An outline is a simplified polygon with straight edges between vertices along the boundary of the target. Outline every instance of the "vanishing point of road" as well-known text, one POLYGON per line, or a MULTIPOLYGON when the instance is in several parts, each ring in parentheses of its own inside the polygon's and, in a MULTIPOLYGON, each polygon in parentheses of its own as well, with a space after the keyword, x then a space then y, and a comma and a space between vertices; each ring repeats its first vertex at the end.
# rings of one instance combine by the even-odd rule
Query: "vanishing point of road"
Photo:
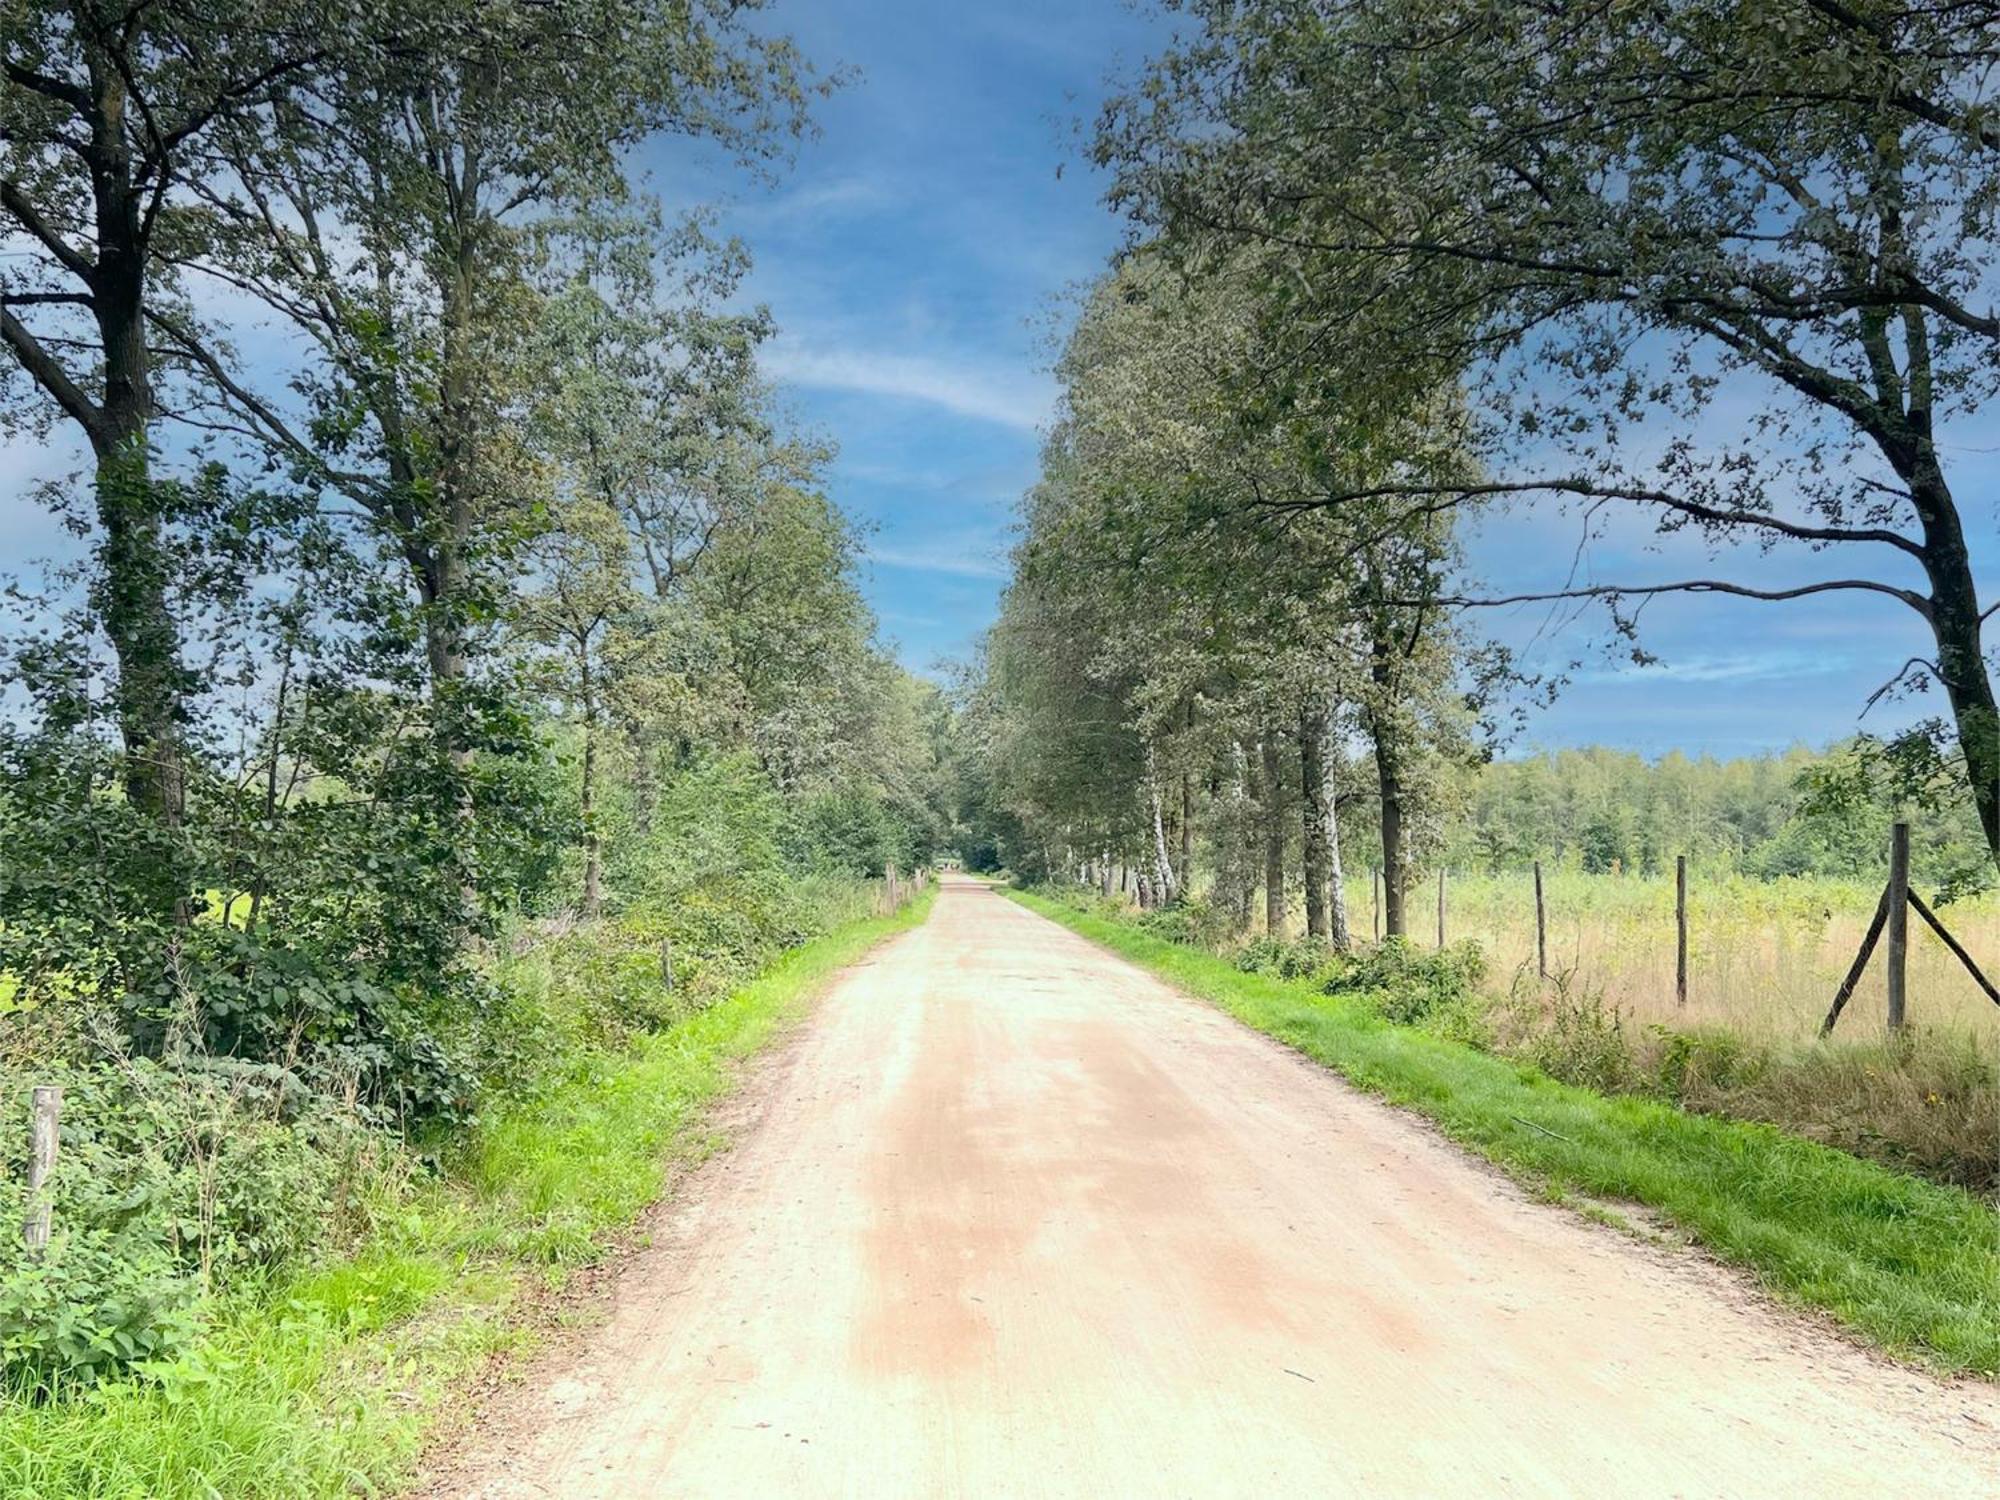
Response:
POLYGON ((434 1491, 470 1500, 642 1497, 1775 1496, 2000 1497, 2000 1398, 1989 1385, 1940 1381, 1892 1364, 1765 1302, 1734 1272, 1538 1202, 1416 1121, 970 879, 947 878, 929 920, 842 975, 744 1086, 732 1150, 696 1173, 657 1218, 654 1243, 619 1275, 606 1319, 496 1399, 434 1491))

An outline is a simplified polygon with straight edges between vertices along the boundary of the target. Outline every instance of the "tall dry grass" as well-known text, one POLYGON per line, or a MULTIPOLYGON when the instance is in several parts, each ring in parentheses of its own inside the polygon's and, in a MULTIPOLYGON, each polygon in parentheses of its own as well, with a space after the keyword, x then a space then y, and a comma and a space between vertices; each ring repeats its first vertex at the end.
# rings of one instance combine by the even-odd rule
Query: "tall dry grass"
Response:
MULTIPOLYGON (((1690 979, 1687 1005, 1676 1005, 1674 887, 1670 870, 1663 878, 1547 870, 1544 877, 1550 967, 1597 991, 1637 1022, 1726 1029, 1765 1043, 1811 1040, 1856 952, 1878 900, 1881 887, 1823 878, 1795 878, 1769 882, 1690 871, 1690 979)), ((1479 941, 1502 982, 1535 966, 1534 897, 1530 873, 1447 877, 1447 936, 1479 941)), ((1912 912, 1907 1016, 1920 1027, 1967 1039, 1988 1055, 2000 1059, 2000 1007, 1996 1007, 1931 931, 1912 912)), ((1991 978, 2000 984, 2000 898, 1990 895, 1944 907, 1939 916, 1991 978)), ((1885 970, 1881 943, 1838 1026, 1840 1038, 1880 1037, 1885 1021, 1885 970)), ((1412 896, 1412 934, 1419 946, 1435 939, 1435 880, 1412 896)), ((1367 886, 1356 917, 1367 922, 1367 886)))
MULTIPOLYGON (((1857 881, 1802 878, 1768 882, 1690 872, 1690 972, 1687 1004, 1676 1002, 1673 878, 1545 872, 1550 981, 1536 979, 1533 879, 1530 874, 1447 879, 1447 937, 1478 942, 1487 955, 1501 1019, 1493 1041, 1501 1050, 1527 1056, 1561 1078, 1608 1090, 1659 1093, 1693 1109, 1766 1122, 1908 1170, 1989 1193, 2000 1188, 2000 1011, 1931 930, 1912 914, 1906 1032, 1892 1038, 1886 1030, 1885 943, 1879 945, 1830 1042, 1818 1039, 1818 1028, 1871 920, 1881 888, 1857 881)), ((1940 918, 1990 975, 2000 979, 2000 899, 1989 896, 1944 908, 1940 918)), ((1435 884, 1412 922, 1418 944, 1435 939, 1435 884)))

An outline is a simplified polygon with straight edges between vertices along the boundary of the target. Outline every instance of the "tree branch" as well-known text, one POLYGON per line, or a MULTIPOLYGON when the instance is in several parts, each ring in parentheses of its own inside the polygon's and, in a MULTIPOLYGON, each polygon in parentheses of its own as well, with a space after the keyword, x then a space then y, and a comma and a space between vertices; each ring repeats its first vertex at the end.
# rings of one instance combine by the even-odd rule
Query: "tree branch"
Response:
MULTIPOLYGON (((1933 610, 1929 600, 1918 593, 1876 581, 1861 579, 1841 579, 1775 590, 1759 589, 1718 580, 1690 580, 1642 586, 1604 585, 1495 597, 1445 595, 1429 601, 1460 608, 1491 608, 1518 604, 1589 598, 1647 597, 1671 593, 1716 593, 1763 601, 1783 601, 1838 591, 1870 592, 1896 599, 1929 621, 1933 610)), ((1412 607, 1423 600, 1397 600, 1398 607, 1412 607)))
POLYGON ((29 199, 17 183, 0 180, 0 206, 13 216, 30 235, 37 240, 69 271, 90 286, 95 286, 96 267, 92 261, 65 241, 29 199))
POLYGON ((1714 506, 1650 488, 1596 485, 1580 479, 1551 479, 1469 485, 1386 485, 1301 499, 1258 499, 1252 503, 1266 509, 1291 510, 1328 508, 1342 503, 1395 498, 1432 499, 1447 497, 1447 505, 1481 497, 1547 492, 1656 505, 1694 519, 1724 525, 1757 527, 1797 540, 1836 543, 1860 542, 1893 546, 1913 556, 1922 557, 1921 544, 1888 528, 1853 528, 1806 525, 1761 512, 1714 506))
POLYGON ((101 438, 103 427, 102 411, 70 377, 60 364, 4 304, 0 302, 0 339, 13 349, 19 361, 29 374, 57 403, 69 417, 83 427, 94 443, 101 438))

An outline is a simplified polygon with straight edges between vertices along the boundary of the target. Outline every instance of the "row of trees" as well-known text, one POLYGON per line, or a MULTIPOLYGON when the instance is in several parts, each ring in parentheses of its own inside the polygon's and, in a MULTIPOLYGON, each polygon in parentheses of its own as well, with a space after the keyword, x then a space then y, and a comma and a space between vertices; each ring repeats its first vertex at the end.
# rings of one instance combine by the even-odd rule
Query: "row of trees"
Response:
POLYGON ((1219 903, 1247 925, 1260 887, 1268 926, 1281 929, 1296 869, 1310 934, 1347 941, 1339 808, 1358 797, 1376 809, 1388 931, 1400 932, 1410 875, 1442 838, 1451 764, 1469 753, 1484 688, 1504 676, 1505 659, 1466 639, 1446 611, 1408 602, 1434 599, 1455 561, 1449 522, 1358 538, 1326 524, 1271 524, 1267 508, 1331 461, 1379 466, 1380 473, 1442 473, 1462 460, 1440 407, 1402 414, 1365 448, 1336 457, 1318 450, 1326 414, 1311 406, 1255 423, 1244 420, 1234 373, 1259 355, 1247 303, 1229 283, 1193 289, 1155 258, 1140 255, 1093 290, 1059 369, 1066 399, 1026 511, 1015 574, 966 705, 965 733, 982 757, 994 855, 1017 869, 1109 881, 1117 866, 1142 870, 1144 900, 1173 900, 1203 872, 1219 903), (1365 746, 1366 766, 1348 765, 1354 745, 1365 746))
POLYGON ((1465 607, 1537 600, 1603 600, 1612 643, 1639 656, 1643 602, 1666 593, 1781 601, 1820 594, 1911 611, 1933 648, 1884 669, 1876 697, 1941 693, 1946 711, 1863 753, 1821 800, 1892 799, 1975 810, 1989 873, 2000 844, 2000 731, 1967 522, 1944 432, 1978 414, 2000 380, 1994 300, 2000 155, 1985 99, 2000 14, 1985 4, 1492 4, 1470 0, 1180 0, 1181 34, 1102 115, 1094 154, 1135 225, 1133 246, 1091 301, 1063 366, 1069 408, 1051 446, 985 679, 996 790, 1018 850, 1055 866, 1147 847, 1152 889, 1177 890, 1200 847, 1232 894, 1255 872, 1238 824, 1260 822, 1273 911, 1284 798, 1294 797, 1311 926, 1326 877, 1320 810, 1325 783, 1375 799, 1393 932, 1411 862, 1436 841, 1445 768, 1509 670, 1449 622, 1465 607), (1458 565, 1453 535, 1473 512, 1573 525, 1545 587, 1501 598, 1458 565), (1590 545, 1605 534, 1703 554, 1693 576, 1605 580, 1590 545), (1374 761, 1359 780, 1337 764, 1346 750, 1374 761))
MULTIPOLYGON (((1455 815, 1441 860, 1454 870, 1523 871, 1536 859, 1572 864, 1587 872, 1661 877, 1672 873, 1674 856, 1685 854, 1700 868, 1770 878, 1797 875, 1880 877, 1898 804, 1876 784, 1871 763, 1879 748, 1859 739, 1818 752, 1803 748, 1724 760, 1671 753, 1652 761, 1634 753, 1592 747, 1500 760, 1462 770, 1455 815)), ((1976 820, 1962 795, 1914 819, 1915 862, 1922 878, 1955 888, 1978 884, 1987 859, 1976 820)))
POLYGON ((468 951, 507 912, 633 899, 666 781, 723 762, 781 796, 790 863, 867 870, 920 859, 943 833, 938 698, 885 657, 855 585, 856 532, 820 488, 825 453, 782 431, 754 369, 768 316, 734 308, 745 252, 647 197, 627 161, 642 140, 721 152, 755 175, 781 165, 824 81, 740 0, 638 6, 604 0, 149 0, 25 0, 0 6, 1 413, 15 439, 81 443, 89 474, 44 494, 87 556, 16 588, 0 744, 0 966, 11 1005, 110 1018, 131 1044, 341 1070, 379 1100, 419 1110, 452 1102, 459 1085, 438 1038, 481 1001, 468 951))

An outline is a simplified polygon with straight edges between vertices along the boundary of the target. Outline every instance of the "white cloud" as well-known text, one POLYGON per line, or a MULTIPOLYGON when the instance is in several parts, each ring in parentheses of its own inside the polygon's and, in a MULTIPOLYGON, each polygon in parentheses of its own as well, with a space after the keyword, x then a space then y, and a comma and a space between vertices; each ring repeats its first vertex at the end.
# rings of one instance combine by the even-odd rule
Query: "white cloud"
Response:
POLYGON ((936 573, 975 579, 1006 579, 1012 571, 997 551, 997 544, 966 543, 920 544, 871 547, 869 558, 878 565, 912 571, 936 573))
POLYGON ((985 359, 977 361, 854 349, 808 349, 781 338, 765 351, 764 368, 771 377, 807 387, 875 395, 930 404, 962 416, 1031 432, 1047 421, 1055 401, 1054 383, 1046 378, 1008 371, 985 359))
MULTIPOLYGON (((832 215, 848 215, 863 210, 880 208, 899 201, 894 185, 885 177, 874 175, 850 175, 819 178, 779 194, 765 206, 768 217, 789 219, 822 218, 832 215)), ((740 215, 757 218, 759 205, 752 203, 738 209, 740 215)))
POLYGON ((1728 655, 1695 655, 1579 672, 1575 681, 1602 684, 1664 679, 1695 684, 1766 681, 1839 674, 1853 670, 1854 662, 1841 654, 1825 652, 1806 653, 1790 650, 1777 650, 1728 655))

